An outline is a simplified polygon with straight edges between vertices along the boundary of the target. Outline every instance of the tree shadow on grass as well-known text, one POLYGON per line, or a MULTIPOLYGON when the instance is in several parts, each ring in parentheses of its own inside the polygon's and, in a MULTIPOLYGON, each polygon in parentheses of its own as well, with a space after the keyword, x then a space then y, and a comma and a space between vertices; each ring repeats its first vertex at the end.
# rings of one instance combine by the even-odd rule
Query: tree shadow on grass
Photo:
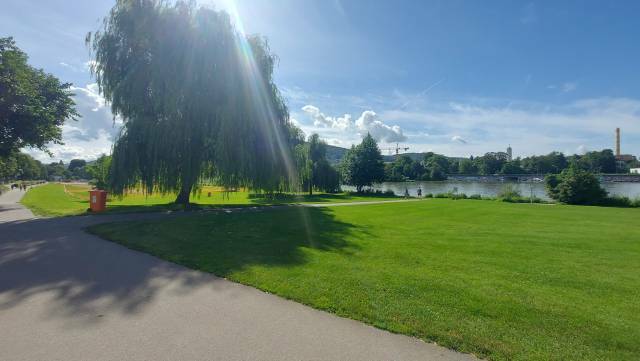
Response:
POLYGON ((277 194, 273 195, 261 194, 250 194, 249 197, 254 204, 272 204, 295 203, 305 202, 314 203, 336 203, 353 201, 355 196, 356 197, 378 198, 382 200, 387 199, 399 199, 401 198, 394 195, 384 194, 374 194, 366 193, 360 194, 338 193, 316 193, 311 195, 307 194, 277 194))
POLYGON ((207 213, 161 221, 115 223, 97 225, 89 228, 90 232, 133 249, 152 254, 160 258, 192 268, 201 270, 225 277, 236 271, 252 265, 262 265, 273 266, 302 264, 307 261, 305 250, 316 250, 341 253, 347 255, 357 250, 357 246, 347 241, 347 236, 357 231, 361 234, 366 234, 366 229, 337 220, 331 208, 287 207, 275 207, 270 209, 260 208, 249 208, 207 213))
POLYGON ((26 304, 34 299, 47 298, 44 317, 62 318, 73 324, 97 323, 102 320, 99 315, 111 312, 130 314, 139 313, 163 292, 191 293, 203 287, 214 287, 222 281, 205 273, 196 272, 120 246, 87 233, 82 229, 89 227, 95 232, 133 249, 137 249, 176 263, 222 276, 251 265, 282 265, 303 264, 306 260, 304 247, 330 252, 351 252, 357 248, 345 241, 345 236, 354 231, 355 226, 337 221, 329 209, 306 209, 288 207, 269 210, 249 209, 245 211, 198 213, 176 215, 152 214, 67 217, 0 223, 0 312, 26 304))
POLYGON ((111 311, 126 313, 137 313, 171 282, 171 286, 189 290, 212 280, 203 275, 180 268, 128 250, 85 233, 81 227, 109 219, 106 217, 65 217, 0 223, 0 311, 7 310, 35 298, 48 297, 48 313, 45 317, 62 317, 77 321, 98 322, 96 315, 111 311))

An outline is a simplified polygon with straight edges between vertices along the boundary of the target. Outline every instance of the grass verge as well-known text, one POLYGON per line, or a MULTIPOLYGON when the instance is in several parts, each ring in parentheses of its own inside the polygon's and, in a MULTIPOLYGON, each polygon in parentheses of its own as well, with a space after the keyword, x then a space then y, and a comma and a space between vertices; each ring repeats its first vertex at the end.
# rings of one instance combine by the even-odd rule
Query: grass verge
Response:
POLYGON ((593 207, 549 206, 463 200, 431 199, 419 202, 313 209, 283 209, 266 212, 205 214, 159 221, 132 222, 98 225, 91 228, 91 232, 134 249, 183 265, 208 272, 381 328, 437 342, 447 347, 495 360, 635 360, 640 352, 640 229, 636 226, 640 210, 593 207))

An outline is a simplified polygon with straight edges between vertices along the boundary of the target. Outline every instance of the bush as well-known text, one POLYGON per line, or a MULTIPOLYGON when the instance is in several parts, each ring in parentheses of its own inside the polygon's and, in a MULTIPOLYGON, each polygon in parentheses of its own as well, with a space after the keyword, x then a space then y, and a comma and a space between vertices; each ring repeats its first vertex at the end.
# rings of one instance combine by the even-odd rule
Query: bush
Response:
POLYGON ((468 199, 481 200, 482 198, 483 197, 479 194, 473 194, 469 196, 468 199))
POLYGON ((433 198, 433 194, 432 193, 428 193, 423 197, 428 198, 433 198))
POLYGON ((631 207, 633 208, 640 207, 640 197, 633 200, 625 196, 608 196, 603 199, 598 205, 610 207, 631 207))
POLYGON ((453 199, 454 200, 463 199, 467 199, 467 195, 463 193, 449 193, 449 198, 453 199))
POLYGON ((502 201, 511 202, 518 202, 522 200, 522 196, 519 190, 512 184, 506 184, 497 195, 497 198, 502 201))
POLYGON ((601 205, 605 206, 618 207, 630 207, 632 206, 632 202, 628 197, 624 196, 610 196, 605 198, 604 198, 600 204, 601 205))
POLYGON ((548 175, 545 179, 546 186, 549 197, 560 202, 568 204, 585 205, 601 205, 606 199, 607 193, 601 186, 598 179, 592 173, 573 167, 564 170, 558 175, 548 175))
POLYGON ((355 191, 351 191, 345 192, 350 195, 365 196, 391 197, 397 197, 397 195, 392 191, 394 190, 387 190, 383 191, 378 189, 364 189, 366 190, 362 190, 359 192, 355 191))

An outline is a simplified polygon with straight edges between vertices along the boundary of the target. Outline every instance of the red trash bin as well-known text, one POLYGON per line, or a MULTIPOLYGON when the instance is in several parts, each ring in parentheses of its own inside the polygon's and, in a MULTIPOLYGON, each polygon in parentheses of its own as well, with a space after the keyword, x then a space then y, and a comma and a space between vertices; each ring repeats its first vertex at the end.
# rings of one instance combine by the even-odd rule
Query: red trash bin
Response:
POLYGON ((106 208, 107 192, 103 190, 89 190, 90 196, 90 208, 92 212, 103 212, 106 208))

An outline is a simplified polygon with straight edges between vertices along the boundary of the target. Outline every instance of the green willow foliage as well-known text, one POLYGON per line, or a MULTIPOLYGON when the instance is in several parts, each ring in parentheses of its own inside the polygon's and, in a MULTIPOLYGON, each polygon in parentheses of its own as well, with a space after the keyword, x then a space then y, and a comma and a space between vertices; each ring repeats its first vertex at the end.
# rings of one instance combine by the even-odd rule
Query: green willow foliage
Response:
POLYGON ((187 203, 190 191, 195 191, 202 182, 212 181, 227 187, 245 186, 252 189, 265 191, 284 190, 294 183, 295 173, 289 145, 290 127, 288 110, 272 78, 276 60, 264 38, 257 36, 245 36, 236 30, 228 14, 179 1, 175 4, 159 0, 118 0, 104 23, 103 29, 86 37, 95 55, 95 62, 92 70, 102 93, 111 104, 112 112, 124 120, 124 128, 114 147, 109 188, 117 195, 142 184, 147 192, 179 192, 177 202, 187 203))

